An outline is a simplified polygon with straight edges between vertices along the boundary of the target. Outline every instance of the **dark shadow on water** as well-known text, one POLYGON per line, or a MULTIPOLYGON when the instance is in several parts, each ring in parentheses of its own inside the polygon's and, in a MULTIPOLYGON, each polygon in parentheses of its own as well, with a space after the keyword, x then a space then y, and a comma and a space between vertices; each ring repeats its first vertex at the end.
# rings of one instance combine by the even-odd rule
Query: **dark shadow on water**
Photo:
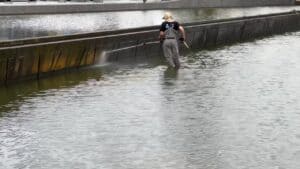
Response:
POLYGON ((36 97, 34 96, 39 95, 43 95, 44 92, 50 90, 56 90, 65 88, 69 88, 77 85, 90 79, 101 80, 103 73, 102 68, 85 68, 81 69, 68 72, 64 72, 42 78, 39 80, 35 80, 23 81, 15 84, 11 84, 7 86, 0 86, 0 118, 5 114, 5 116, 14 116, 13 114, 11 115, 6 114, 6 112, 10 112, 14 110, 18 110, 19 106, 28 98, 36 97))
POLYGON ((178 77, 178 71, 180 70, 170 67, 168 67, 164 72, 164 78, 167 79, 177 79, 178 77))
MULTIPOLYGON (((7 112, 11 112, 19 109, 19 107, 26 99, 35 97, 38 95, 42 95, 46 92, 50 90, 58 90, 66 88, 71 88, 82 83, 84 83, 89 80, 93 80, 100 81, 103 79, 103 75, 108 76, 114 76, 118 74, 125 74, 133 69, 138 67, 144 69, 152 68, 157 66, 163 64, 162 57, 152 57, 147 59, 138 61, 134 61, 129 63, 109 63, 103 66, 99 65, 95 65, 88 67, 81 68, 73 70, 67 71, 58 72, 42 78, 38 80, 34 80, 22 81, 14 84, 10 84, 6 86, 0 86, 0 118, 4 116, 16 116, 12 113, 7 114, 7 112)), ((175 76, 170 74, 170 77, 175 76)))
POLYGON ((164 72, 163 77, 163 81, 166 86, 170 86, 174 85, 174 83, 178 78, 178 71, 180 70, 176 69, 172 68, 173 67, 168 67, 164 72))

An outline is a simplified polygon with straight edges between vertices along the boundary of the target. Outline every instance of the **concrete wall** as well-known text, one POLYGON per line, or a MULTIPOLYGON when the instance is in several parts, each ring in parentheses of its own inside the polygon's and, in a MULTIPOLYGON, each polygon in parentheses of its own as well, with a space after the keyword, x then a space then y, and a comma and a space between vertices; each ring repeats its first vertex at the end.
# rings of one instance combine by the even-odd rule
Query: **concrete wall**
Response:
MULTIPOLYGON (((25 79, 36 79, 54 72, 59 72, 90 65, 96 64, 105 57, 108 57, 108 61, 116 62, 130 59, 134 60, 143 59, 155 56, 161 56, 162 53, 160 45, 157 39, 158 33, 158 26, 149 27, 126 30, 73 35, 62 37, 52 37, 5 42, 0 43, 0 84, 6 84, 25 79)), ((259 37, 291 31, 300 30, 300 13, 295 12, 291 13, 287 13, 241 18, 185 24, 187 35, 187 42, 194 49, 200 49, 220 45, 243 41, 259 37)))
POLYGON ((175 9, 190 8, 213 7, 247 7, 260 6, 291 5, 295 5, 295 0, 179 0, 177 1, 164 1, 156 3, 131 3, 113 4, 91 3, 63 3, 63 2, 55 4, 33 4, 35 5, 21 4, 16 5, 10 4, 0 4, 0 15, 7 15, 36 14, 67 13, 90 12, 118 11, 140 10, 175 9))

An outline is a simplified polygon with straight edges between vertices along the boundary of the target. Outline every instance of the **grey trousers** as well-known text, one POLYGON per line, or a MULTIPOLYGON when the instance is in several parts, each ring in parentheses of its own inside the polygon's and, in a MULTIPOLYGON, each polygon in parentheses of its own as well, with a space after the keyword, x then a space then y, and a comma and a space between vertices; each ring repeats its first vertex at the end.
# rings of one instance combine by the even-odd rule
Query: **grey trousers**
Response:
POLYGON ((170 66, 174 67, 175 68, 179 68, 180 66, 179 57, 179 53, 178 44, 176 39, 165 39, 163 42, 163 49, 164 55, 166 59, 170 66))

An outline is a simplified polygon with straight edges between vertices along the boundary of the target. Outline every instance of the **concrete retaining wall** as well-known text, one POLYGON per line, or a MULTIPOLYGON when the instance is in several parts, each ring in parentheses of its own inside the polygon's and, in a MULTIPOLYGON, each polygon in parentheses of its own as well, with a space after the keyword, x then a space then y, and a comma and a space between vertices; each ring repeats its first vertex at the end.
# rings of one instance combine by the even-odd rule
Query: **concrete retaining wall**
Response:
POLYGON ((74 4, 70 3, 45 4, 37 4, 27 5, 17 4, 19 5, 11 4, 2 4, 0 7, 0 15, 5 15, 38 14, 48 14, 67 13, 90 12, 94 12, 117 11, 142 10, 155 10, 162 9, 160 10, 171 9, 193 8, 210 7, 248 7, 261 6, 294 5, 296 0, 180 0, 178 1, 172 1, 170 2, 166 1, 155 3, 132 3, 112 4, 90 3, 78 3, 74 4))
MULTIPOLYGON (((125 30, 84 34, 56 37, 52 37, 5 42, 0 43, 0 84, 6 84, 24 79, 38 79, 43 76, 59 71, 67 70, 95 64, 107 56, 109 61, 120 61, 130 59, 142 59, 162 55, 160 44, 157 40, 158 32, 158 26, 149 27, 125 30)), ((254 38, 291 31, 300 30, 300 14, 294 12, 292 13, 287 13, 250 17, 195 23, 185 24, 187 35, 187 42, 195 49, 200 49, 230 43, 243 41, 254 38)))

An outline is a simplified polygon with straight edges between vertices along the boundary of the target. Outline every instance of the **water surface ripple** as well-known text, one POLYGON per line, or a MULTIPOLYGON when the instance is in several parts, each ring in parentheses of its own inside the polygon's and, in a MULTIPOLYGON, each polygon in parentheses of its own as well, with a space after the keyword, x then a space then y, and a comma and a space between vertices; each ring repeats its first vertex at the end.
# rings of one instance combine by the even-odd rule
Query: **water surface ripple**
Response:
MULTIPOLYGON (((64 35, 101 31, 115 30, 133 28, 157 25, 161 24, 163 15, 166 10, 151 10, 149 11, 134 11, 112 12, 85 13, 67 14, 39 15, 22 15, 0 16, 0 41, 4 41, 11 40, 28 38, 49 36, 64 35)), ((235 17, 239 17, 259 15, 293 11, 294 10, 300 10, 300 7, 296 6, 292 6, 288 7, 265 7, 243 8, 215 8, 193 9, 187 9, 171 10, 175 19, 176 20, 182 23, 196 22, 201 21, 221 19, 226 19, 235 17)))
POLYGON ((297 169, 300 165, 300 83, 300 32, 297 32, 229 46, 187 54, 181 58, 183 66, 177 73, 167 69, 165 62, 153 59, 131 64, 123 64, 85 69, 72 73, 52 77, 33 82, 28 82, 0 89, 0 168, 9 169, 94 169, 98 168, 107 169, 123 168, 132 169, 235 169, 297 169), (199 58, 204 59, 208 66, 202 66, 199 58))

